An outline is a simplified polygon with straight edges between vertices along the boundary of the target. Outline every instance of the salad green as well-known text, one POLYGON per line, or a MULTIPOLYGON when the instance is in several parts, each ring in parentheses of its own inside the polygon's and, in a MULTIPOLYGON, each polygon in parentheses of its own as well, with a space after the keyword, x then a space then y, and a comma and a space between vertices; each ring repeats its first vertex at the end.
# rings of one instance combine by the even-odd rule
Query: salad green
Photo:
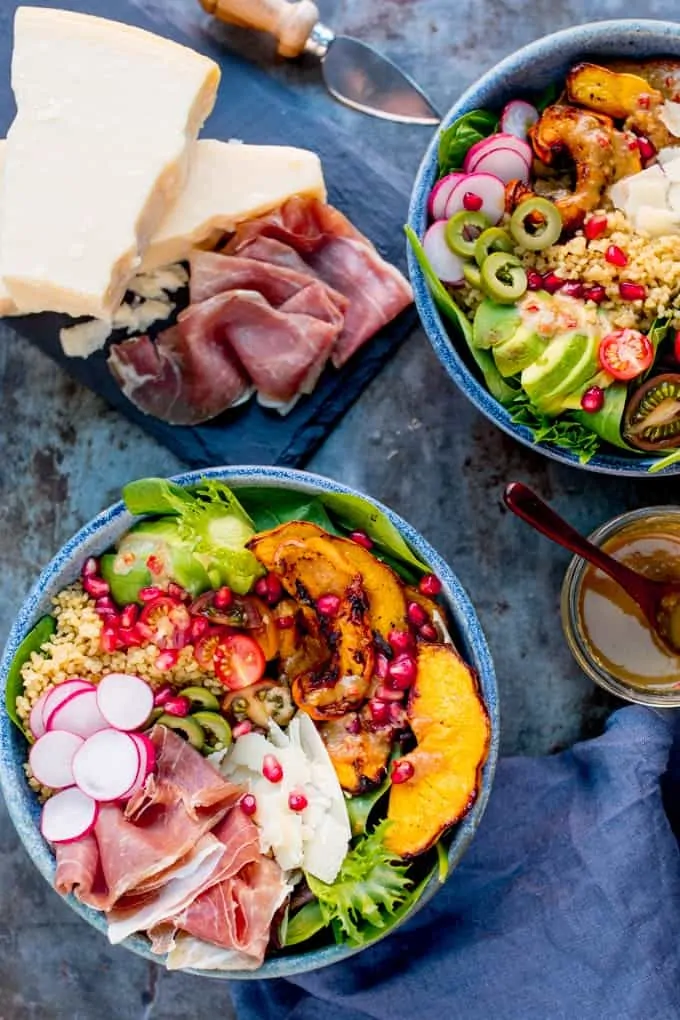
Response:
POLYGON ((46 615, 40 619, 22 641, 18 648, 8 672, 5 690, 5 704, 8 716, 17 727, 24 732, 24 728, 16 709, 17 698, 23 693, 23 683, 21 675, 21 669, 34 653, 39 654, 42 646, 55 633, 55 621, 52 616, 46 615))

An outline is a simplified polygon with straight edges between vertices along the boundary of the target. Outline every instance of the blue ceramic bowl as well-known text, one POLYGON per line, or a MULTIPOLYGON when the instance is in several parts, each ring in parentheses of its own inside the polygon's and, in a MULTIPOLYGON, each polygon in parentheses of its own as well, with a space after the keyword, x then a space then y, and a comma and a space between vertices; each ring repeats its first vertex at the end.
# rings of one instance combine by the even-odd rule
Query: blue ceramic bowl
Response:
MULTIPOLYGON (((454 627, 454 638, 462 655, 476 669, 491 723, 491 742, 478 796, 472 810, 454 831, 448 857, 450 873, 464 854, 484 812, 492 783, 498 753, 499 713, 495 673, 485 638, 473 607, 454 573, 419 533, 392 511, 373 500, 368 501, 386 514, 420 558, 430 565, 443 584, 443 591, 454 627)), ((51 598, 79 576, 81 564, 89 555, 98 556, 114 543, 132 524, 134 519, 126 510, 122 502, 118 502, 85 525, 59 552, 41 574, 22 606, 10 632, 0 665, 4 681, 20 642, 40 617, 51 610, 51 598)), ((52 885, 55 870, 54 857, 39 832, 39 804, 27 785, 23 767, 27 754, 27 742, 11 722, 4 709, 0 713, 0 783, 11 818, 26 849, 45 879, 52 885)), ((180 475, 173 480, 182 485, 193 485, 204 477, 222 479, 237 491, 240 485, 277 487, 309 494, 322 492, 355 493, 345 486, 316 475, 283 468, 238 467, 218 468, 180 475)), ((278 978, 314 970, 347 958, 360 950, 332 946, 267 960, 260 970, 231 972, 196 971, 197 975, 228 979, 278 978)), ((68 897, 68 904, 95 928, 105 934, 106 926, 103 915, 68 897)), ((163 958, 152 955, 143 937, 131 937, 123 945, 152 962, 163 962, 163 958)), ((434 878, 412 912, 421 907, 441 886, 434 878)))
MULTIPOLYGON (((419 237, 423 236, 427 223, 427 198, 437 178, 437 150, 439 131, 447 128, 464 113, 476 108, 499 110, 512 98, 540 92, 552 83, 563 81, 568 70, 580 60, 601 57, 641 58, 657 56, 680 56, 680 24, 649 20, 630 19, 595 22, 563 30, 535 41, 505 59, 489 71, 464 93, 447 114, 428 147, 416 177, 409 210, 409 224, 419 237)), ((425 331, 437 355, 448 373, 461 390, 484 415, 507 433, 526 445, 557 461, 599 473, 644 477, 655 460, 615 450, 597 455, 583 466, 574 454, 549 444, 536 444, 527 428, 513 423, 507 410, 491 396, 478 376, 461 355, 464 345, 462 341, 452 342, 447 327, 431 297, 427 284, 409 246, 408 263, 417 308, 425 331)), ((679 463, 661 473, 665 475, 680 473, 679 463)))

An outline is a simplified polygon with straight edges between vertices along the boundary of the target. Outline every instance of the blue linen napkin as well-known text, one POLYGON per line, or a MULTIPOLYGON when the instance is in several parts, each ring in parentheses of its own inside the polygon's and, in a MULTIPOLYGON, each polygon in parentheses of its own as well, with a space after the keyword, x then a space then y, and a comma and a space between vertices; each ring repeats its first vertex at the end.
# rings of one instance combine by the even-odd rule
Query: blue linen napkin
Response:
POLYGON ((468 854, 444 888, 408 925, 378 945, 343 963, 288 981, 233 983, 230 987, 239 1020, 442 1020, 453 1015, 465 1020, 670 1020, 680 1017, 680 853, 674 830, 680 833, 680 715, 629 706, 611 716, 604 735, 548 758, 510 758, 501 760, 487 810, 468 854))

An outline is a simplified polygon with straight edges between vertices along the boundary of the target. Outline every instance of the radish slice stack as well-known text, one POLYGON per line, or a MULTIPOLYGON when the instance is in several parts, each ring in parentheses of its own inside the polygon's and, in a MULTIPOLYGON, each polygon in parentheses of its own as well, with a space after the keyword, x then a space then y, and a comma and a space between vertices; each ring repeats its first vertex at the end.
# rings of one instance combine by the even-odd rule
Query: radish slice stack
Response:
POLYGON ((85 837, 95 826, 100 804, 129 799, 144 783, 155 767, 155 748, 146 734, 132 732, 145 725, 153 708, 153 691, 145 681, 136 676, 120 673, 105 675, 97 686, 77 677, 66 681, 42 695, 32 708, 29 726, 36 740, 29 753, 29 763, 33 776, 42 785, 58 792, 44 804, 40 831, 50 843, 69 843, 85 837))

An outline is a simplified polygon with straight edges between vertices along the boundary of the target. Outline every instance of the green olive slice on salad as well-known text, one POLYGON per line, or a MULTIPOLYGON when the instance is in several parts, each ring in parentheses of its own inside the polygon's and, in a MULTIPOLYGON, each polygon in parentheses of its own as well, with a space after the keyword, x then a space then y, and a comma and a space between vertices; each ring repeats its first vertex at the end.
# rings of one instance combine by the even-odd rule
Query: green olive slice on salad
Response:
POLYGON ((205 733, 200 725, 193 716, 180 717, 165 713, 158 718, 157 723, 170 729, 176 732, 185 739, 195 748, 199 751, 203 749, 205 742, 205 733))
POLYGON ((466 262, 463 267, 463 273, 465 281, 472 287, 480 291, 482 286, 481 279, 481 273, 479 268, 474 262, 466 262))
POLYGON ((448 245, 454 253, 462 257, 473 259, 475 252, 475 247, 477 240, 491 225, 490 219, 482 212, 470 211, 463 210, 452 216, 446 225, 446 238, 448 245))
POLYGON ((205 710, 193 714, 192 719, 197 722, 208 738, 207 742, 211 750, 222 750, 228 748, 232 741, 232 735, 231 728, 226 719, 217 712, 205 710))
POLYGON ((508 232, 499 227, 491 227, 483 232, 478 238, 474 247, 474 258, 480 268, 489 255, 497 252, 512 253, 514 250, 514 243, 508 232))
POLYGON ((481 268, 481 275, 482 289, 489 298, 501 304, 512 304, 519 300, 527 290, 527 275, 520 262, 516 256, 503 252, 494 252, 486 258, 481 268))
POLYGON ((205 710, 213 712, 219 712, 219 699, 210 691, 205 688, 194 686, 190 686, 182 689, 179 693, 179 696, 187 698, 191 703, 193 713, 199 710, 205 710))
POLYGON ((555 205, 547 199, 536 196, 527 199, 520 203, 513 213, 510 222, 510 231, 516 243, 529 251, 539 251, 549 247, 557 242, 562 232, 562 219, 559 211, 555 205))

